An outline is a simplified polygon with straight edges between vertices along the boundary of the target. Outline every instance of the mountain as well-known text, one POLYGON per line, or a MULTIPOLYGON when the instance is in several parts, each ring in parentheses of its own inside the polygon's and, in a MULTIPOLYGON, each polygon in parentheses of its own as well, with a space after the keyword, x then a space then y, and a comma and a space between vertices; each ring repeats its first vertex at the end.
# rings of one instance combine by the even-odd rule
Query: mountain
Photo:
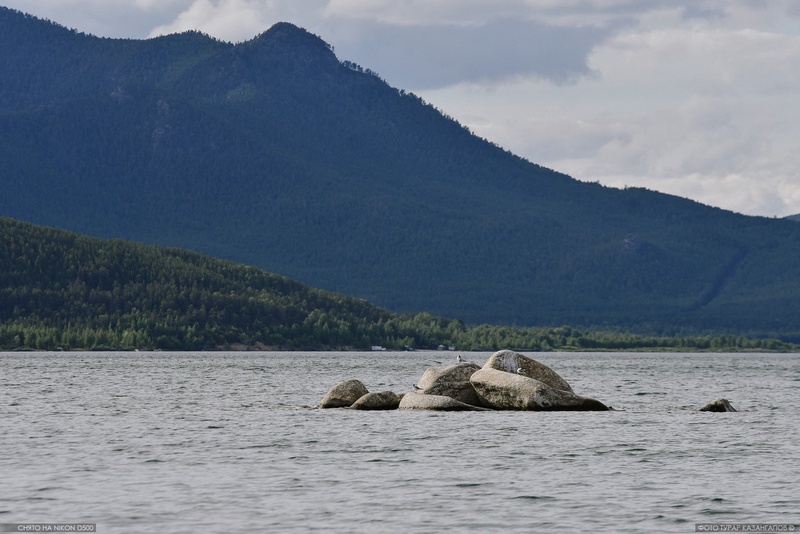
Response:
POLYGON ((250 267, 183 250, 157 247, 118 240, 104 240, 0 217, 0 348, 119 348, 204 349, 236 346, 320 349, 342 347, 368 348, 373 344, 418 346, 449 341, 453 332, 464 330, 459 323, 426 315, 401 317, 359 299, 315 289, 287 278, 250 267))
POLYGON ((570 328, 514 328, 482 325, 468 327, 458 321, 424 313, 399 315, 374 306, 363 300, 309 287, 291 279, 254 268, 184 250, 146 245, 116 239, 104 240, 0 217, 0 350, 102 350, 161 349, 168 350, 367 349, 376 345, 393 349, 455 347, 461 350, 496 350, 504 346, 534 350, 720 350, 797 351, 800 345, 769 339, 748 339, 733 336, 649 337, 621 333, 583 332, 570 328))
POLYGON ((0 215, 88 234, 191 249, 286 275, 310 285, 357 296, 394 311, 426 311, 474 323, 593 326, 665 333, 710 331, 800 339, 800 228, 795 221, 743 216, 684 199, 636 188, 621 190, 581 182, 518 157, 478 137, 413 94, 389 86, 371 71, 337 58, 330 46, 314 35, 283 22, 250 41, 234 45, 194 32, 145 40, 104 39, 86 35, 4 8, 0 10, 0 215))

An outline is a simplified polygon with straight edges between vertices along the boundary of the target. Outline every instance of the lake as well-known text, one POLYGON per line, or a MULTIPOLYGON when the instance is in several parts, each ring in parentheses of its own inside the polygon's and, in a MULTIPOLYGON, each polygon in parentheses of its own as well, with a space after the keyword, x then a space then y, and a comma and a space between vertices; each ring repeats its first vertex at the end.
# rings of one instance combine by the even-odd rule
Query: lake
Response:
MULTIPOLYGON (((317 352, 82 353, 0 353, 0 523, 95 523, 99 533, 294 532, 694 532, 696 523, 800 523, 800 354, 526 353, 564 376, 578 394, 591 396, 618 409, 611 412, 455 412, 316 410, 325 392, 342 379, 358 378, 372 391, 407 392, 429 366, 455 363, 455 352, 317 352), (737 413, 700 413, 698 408, 719 397, 729 398, 737 413)), ((465 359, 483 365, 490 353, 461 353, 465 359)))

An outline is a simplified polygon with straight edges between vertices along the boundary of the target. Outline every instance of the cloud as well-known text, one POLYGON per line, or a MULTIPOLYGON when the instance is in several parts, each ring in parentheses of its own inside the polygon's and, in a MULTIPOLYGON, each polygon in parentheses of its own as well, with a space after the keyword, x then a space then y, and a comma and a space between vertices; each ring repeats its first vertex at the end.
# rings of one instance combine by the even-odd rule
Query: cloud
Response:
POLYGON ((74 28, 82 32, 105 37, 144 38, 152 28, 164 20, 173 20, 192 0, 5 0, 2 5, 28 13, 44 19, 48 19, 68 28, 74 28))
POLYGON ((174 21, 154 28, 148 36, 155 36, 181 32, 188 30, 196 30, 204 32, 223 40, 235 42, 248 39, 264 31, 270 22, 267 17, 269 11, 268 4, 255 0, 195 0, 180 13, 174 21))
POLYGON ((466 123, 472 130, 536 162, 586 180, 619 187, 639 185, 745 213, 786 215, 800 212, 800 157, 794 143, 800 136, 800 105, 795 97, 800 87, 796 73, 800 67, 800 35, 727 25, 705 21, 700 29, 696 22, 676 19, 666 28, 662 20, 653 28, 629 27, 593 47, 587 65, 596 75, 571 86, 557 86, 534 79, 510 80, 489 88, 467 83, 421 93, 424 97, 466 123))
POLYGON ((498 82, 509 78, 531 76, 546 79, 558 84, 571 83, 582 77, 593 74, 586 61, 590 51, 607 37, 607 32, 594 28, 560 28, 529 21, 502 19, 477 26, 438 25, 416 26, 391 26, 379 24, 362 33, 357 44, 345 47, 344 52, 355 60, 377 71, 391 82, 412 90, 436 88, 463 82, 498 82))
POLYGON ((495 19, 513 18, 564 27, 613 27, 624 21, 631 22, 656 13, 670 12, 687 19, 717 17, 724 13, 715 0, 694 0, 688 3, 671 0, 446 0, 330 0, 324 12, 329 16, 367 20, 390 25, 479 25, 495 19))
POLYGON ((330 0, 324 11, 325 16, 337 18, 366 20, 391 26, 426 26, 430 25, 447 26, 453 25, 470 26, 479 25, 491 20, 513 17, 523 17, 529 9, 522 0, 493 0, 489 2, 483 0, 330 0))

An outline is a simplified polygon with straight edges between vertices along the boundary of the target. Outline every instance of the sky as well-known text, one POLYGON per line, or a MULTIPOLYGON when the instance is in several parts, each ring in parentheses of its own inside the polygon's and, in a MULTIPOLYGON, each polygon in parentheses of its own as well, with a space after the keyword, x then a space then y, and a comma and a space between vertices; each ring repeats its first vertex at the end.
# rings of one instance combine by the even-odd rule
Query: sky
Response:
POLYGON ((233 43, 250 40, 280 21, 292 22, 332 44, 339 59, 352 61, 379 74, 387 83, 418 95, 477 134, 533 162, 570 175, 579 180, 617 187, 644 187, 745 214, 778 217, 800 214, 800 1, 796 0, 0 0, 0 4, 94 35, 117 38, 146 38, 193 29, 233 43))

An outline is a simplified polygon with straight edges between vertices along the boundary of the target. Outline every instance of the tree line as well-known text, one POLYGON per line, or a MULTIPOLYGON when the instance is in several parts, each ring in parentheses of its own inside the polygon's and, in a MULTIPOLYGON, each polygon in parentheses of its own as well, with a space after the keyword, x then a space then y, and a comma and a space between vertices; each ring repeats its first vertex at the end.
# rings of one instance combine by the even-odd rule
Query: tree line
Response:
POLYGON ((508 347, 523 350, 721 350, 781 351, 796 350, 799 346, 772 339, 752 339, 734 335, 674 336, 644 336, 621 332, 583 331, 569 327, 529 328, 469 324, 427 313, 397 314, 347 295, 314 289, 293 280, 258 269, 184 250, 144 245, 118 240, 102 240, 0 217, 0 350, 217 350, 235 347, 293 350, 366 350, 376 345, 396 350, 450 348, 461 350, 496 350, 508 347))

